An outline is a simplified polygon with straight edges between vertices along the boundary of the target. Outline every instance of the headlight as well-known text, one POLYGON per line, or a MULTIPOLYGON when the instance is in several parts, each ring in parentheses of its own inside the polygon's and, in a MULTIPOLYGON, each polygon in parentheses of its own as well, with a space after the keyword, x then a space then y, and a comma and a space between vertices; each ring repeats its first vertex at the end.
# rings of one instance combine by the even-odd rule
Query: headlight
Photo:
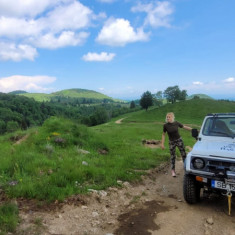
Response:
POLYGON ((194 168, 197 169, 203 169, 205 167, 205 163, 203 159, 199 158, 194 158, 192 162, 194 168))

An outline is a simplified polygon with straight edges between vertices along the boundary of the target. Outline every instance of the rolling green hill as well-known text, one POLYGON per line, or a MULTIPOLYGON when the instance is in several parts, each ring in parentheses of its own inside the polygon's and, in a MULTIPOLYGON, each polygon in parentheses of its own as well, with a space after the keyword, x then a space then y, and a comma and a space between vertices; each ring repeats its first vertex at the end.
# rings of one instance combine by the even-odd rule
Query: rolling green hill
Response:
POLYGON ((193 99, 195 97, 199 97, 201 99, 213 99, 213 98, 205 94, 194 94, 189 96, 188 95, 187 100, 193 99))
POLYGON ((65 89, 67 90, 63 90, 55 92, 50 94, 40 93, 21 93, 18 95, 22 95, 27 97, 32 98, 39 102, 48 101, 54 100, 59 98, 70 99, 91 99, 103 101, 104 100, 116 102, 122 102, 119 100, 117 100, 98 92, 92 90, 82 89, 65 89))
POLYGON ((36 101, 41 102, 46 101, 50 101, 52 97, 52 95, 51 94, 39 93, 22 93, 18 95, 29 97, 27 98, 32 98, 36 101))
POLYGON ((133 114, 129 117, 123 120, 125 122, 153 122, 154 120, 158 122, 164 122, 165 120, 166 113, 170 112, 174 112, 177 120, 185 124, 190 123, 201 125, 203 119, 206 114, 211 113, 227 113, 231 112, 235 113, 235 102, 231 101, 220 101, 209 99, 193 99, 179 102, 172 104, 169 103, 159 108, 153 107, 147 112, 143 110, 133 114))
POLYGON ((64 90, 52 93, 51 95, 54 96, 70 97, 73 98, 86 98, 103 99, 112 99, 112 98, 105 95, 101 93, 95 91, 84 89, 66 89, 68 90, 64 90))

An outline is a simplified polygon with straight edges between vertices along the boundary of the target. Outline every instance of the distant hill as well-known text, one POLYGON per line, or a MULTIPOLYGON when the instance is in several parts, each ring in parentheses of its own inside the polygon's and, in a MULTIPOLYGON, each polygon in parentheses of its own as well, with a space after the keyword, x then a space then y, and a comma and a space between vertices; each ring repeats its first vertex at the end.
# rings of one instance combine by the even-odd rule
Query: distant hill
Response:
POLYGON ((28 92, 21 90, 18 90, 10 92, 8 94, 16 95, 21 94, 25 94, 28 92))
POLYGON ((213 98, 205 94, 194 94, 189 96, 188 95, 187 100, 193 99, 195 97, 199 97, 201 99, 213 99, 213 98))
POLYGON ((86 98, 103 99, 111 99, 112 101, 112 98, 107 96, 103 94, 92 90, 82 89, 69 89, 60 91, 52 93, 51 92, 51 96, 58 96, 74 98, 86 98))
POLYGON ((52 96, 50 95, 52 94, 38 93, 21 93, 17 95, 20 95, 25 96, 29 98, 32 98, 36 101, 41 102, 46 101, 50 101, 52 96))
POLYGON ((77 99, 81 101, 81 100, 86 99, 86 100, 91 99, 96 102, 100 101, 100 102, 104 100, 112 102, 125 102, 120 100, 114 99, 108 96, 98 92, 92 90, 82 89, 65 89, 67 90, 63 90, 51 93, 52 94, 38 93, 19 93, 17 94, 22 95, 40 102, 47 101, 55 101, 61 98, 61 99, 65 100, 66 99, 77 99))

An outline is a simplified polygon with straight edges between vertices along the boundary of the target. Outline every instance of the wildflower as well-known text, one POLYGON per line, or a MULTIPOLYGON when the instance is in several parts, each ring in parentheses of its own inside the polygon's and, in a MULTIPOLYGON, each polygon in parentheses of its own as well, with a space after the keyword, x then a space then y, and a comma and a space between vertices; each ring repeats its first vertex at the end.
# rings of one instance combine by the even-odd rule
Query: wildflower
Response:
POLYGON ((61 133, 53 132, 52 135, 55 136, 59 136, 60 134, 61 133))

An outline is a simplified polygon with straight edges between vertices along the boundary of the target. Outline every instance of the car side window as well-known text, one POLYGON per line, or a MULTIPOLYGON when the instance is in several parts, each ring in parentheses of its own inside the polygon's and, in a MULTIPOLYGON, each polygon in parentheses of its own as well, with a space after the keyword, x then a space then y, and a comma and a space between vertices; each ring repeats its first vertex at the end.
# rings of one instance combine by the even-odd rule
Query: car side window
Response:
POLYGON ((204 135, 208 136, 210 132, 212 125, 212 119, 210 118, 208 118, 205 123, 204 125, 203 132, 202 131, 203 135, 204 135))

